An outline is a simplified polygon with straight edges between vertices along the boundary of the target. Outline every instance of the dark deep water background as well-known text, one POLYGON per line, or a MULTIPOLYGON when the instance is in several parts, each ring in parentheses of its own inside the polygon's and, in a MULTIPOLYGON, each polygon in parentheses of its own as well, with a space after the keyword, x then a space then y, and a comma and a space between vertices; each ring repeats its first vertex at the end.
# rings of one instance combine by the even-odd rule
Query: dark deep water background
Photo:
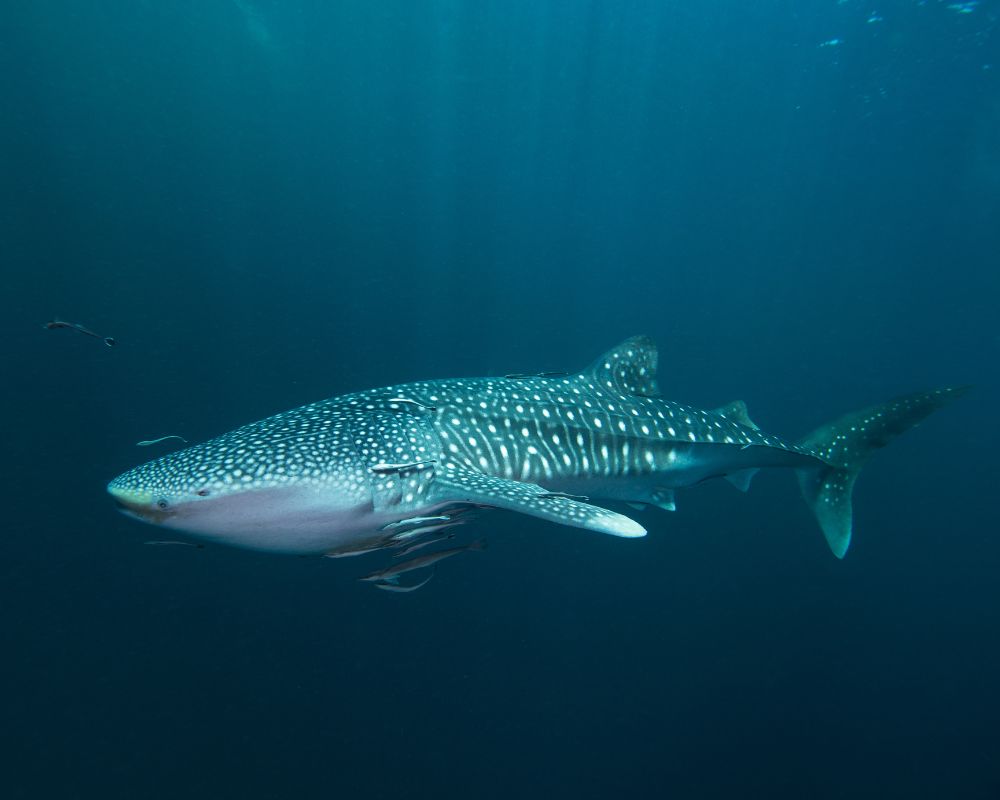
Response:
POLYGON ((5 797, 947 797, 1000 798, 1000 616, 996 470, 1000 276, 1000 42, 995 1, 954 8, 943 2, 653 2, 208 0, 83 2, 34 0, 0 10, 0 245, 4 303, 4 420, 0 794, 5 797), (970 381, 978 390, 875 457, 855 491, 855 543, 843 563, 830 556, 788 474, 760 475, 747 496, 720 482, 680 494, 678 513, 640 512, 647 539, 620 541, 498 513, 481 522, 491 550, 445 563, 426 590, 399 597, 354 582, 381 559, 306 560, 214 547, 198 550, 142 547, 156 532, 114 513, 104 482, 154 453, 133 442, 173 432, 195 441, 320 397, 408 379, 579 368, 619 340, 642 331, 659 340, 664 394, 710 408, 740 396, 763 427, 794 436, 842 412, 915 389, 970 381), (40 325, 56 314, 118 337, 118 348, 40 325))

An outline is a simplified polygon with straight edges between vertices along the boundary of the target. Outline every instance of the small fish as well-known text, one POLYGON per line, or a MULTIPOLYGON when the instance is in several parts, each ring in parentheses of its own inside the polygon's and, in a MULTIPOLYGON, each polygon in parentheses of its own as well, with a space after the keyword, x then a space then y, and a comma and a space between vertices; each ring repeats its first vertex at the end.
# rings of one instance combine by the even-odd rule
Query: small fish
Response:
POLYGON ((387 473, 408 471, 414 469, 419 469, 436 463, 436 460, 426 460, 424 461, 419 461, 399 463, 378 463, 368 467, 372 472, 379 473, 387 473))
POLYGON ((392 547, 403 547, 425 536, 436 534, 441 530, 459 525, 464 524, 465 520, 458 519, 451 522, 429 525, 407 530, 393 535, 388 541, 385 546, 392 547))
POLYGON ((561 492, 550 491, 548 492, 544 492, 537 495, 538 499, 565 499, 578 500, 582 502, 587 502, 589 497, 582 495, 578 495, 561 492))
POLYGON ((486 549, 486 541, 481 539, 464 546, 449 549, 416 557, 408 561, 391 565, 381 570, 369 574, 358 579, 360 581, 379 583, 390 583, 395 584, 399 576, 407 572, 431 566, 440 561, 468 550, 474 550, 481 551, 486 549))
POLYGON ((176 540, 151 540, 143 542, 145 545, 156 546, 176 546, 193 547, 197 549, 204 549, 204 545, 200 543, 187 542, 176 540))
POLYGON ((400 397, 394 397, 388 399, 386 402, 390 404, 397 403, 401 403, 414 405, 422 409, 430 411, 435 411, 437 410, 436 406, 431 406, 412 399, 400 397))
POLYGON ((511 373, 504 375, 504 378, 508 380, 513 380, 528 379, 538 377, 546 378, 547 377, 562 377, 570 374, 562 371, 548 371, 550 372, 532 373, 511 373))
POLYGON ((399 552, 394 554, 394 558, 402 558, 430 545, 438 543, 442 541, 454 538, 455 533, 439 533, 429 539, 412 544, 406 547, 399 552))
POLYGON ((144 447, 153 445, 172 439, 177 439, 186 444, 187 440, 180 436, 176 435, 167 435, 151 440, 144 440, 137 442, 135 446, 144 447))
POLYGON ((53 320, 44 324, 44 328, 49 330, 62 329, 71 329, 88 336, 102 340, 107 346, 112 347, 116 345, 116 340, 111 337, 104 337, 80 324, 57 320, 53 320))
POLYGON ((381 530, 390 530, 411 525, 421 525, 431 522, 447 522, 451 520, 450 516, 441 515, 439 516, 419 516, 388 523, 381 528, 381 530))
POLYGON ((960 2, 952 3, 946 6, 947 9, 954 11, 960 14, 970 14, 974 12, 978 4, 978 0, 970 0, 967 2, 960 2))
POLYGON ((381 544, 375 547, 365 547, 358 549, 332 550, 324 553, 322 557, 332 559, 336 558, 353 557, 367 554, 379 551, 385 548, 381 544))
POLYGON ((379 582, 373 583, 375 587, 386 591, 400 593, 407 593, 415 591, 428 583, 434 577, 435 573, 433 570, 426 579, 414 585, 408 586, 403 586, 395 583, 383 582, 379 582))

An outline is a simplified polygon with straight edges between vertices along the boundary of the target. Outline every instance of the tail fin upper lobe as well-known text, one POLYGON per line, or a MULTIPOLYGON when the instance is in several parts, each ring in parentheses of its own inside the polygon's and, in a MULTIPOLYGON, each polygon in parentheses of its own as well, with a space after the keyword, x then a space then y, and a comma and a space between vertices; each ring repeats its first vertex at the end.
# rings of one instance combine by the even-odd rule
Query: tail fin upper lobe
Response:
POLYGON ((848 414, 815 430, 802 439, 799 444, 817 451, 827 465, 798 469, 797 474, 803 496, 813 512, 833 553, 842 559, 850 544, 852 529, 852 491, 857 475, 875 450, 884 446, 900 434, 918 424, 931 413, 961 396, 970 387, 957 387, 912 394, 896 398, 886 403, 848 414))

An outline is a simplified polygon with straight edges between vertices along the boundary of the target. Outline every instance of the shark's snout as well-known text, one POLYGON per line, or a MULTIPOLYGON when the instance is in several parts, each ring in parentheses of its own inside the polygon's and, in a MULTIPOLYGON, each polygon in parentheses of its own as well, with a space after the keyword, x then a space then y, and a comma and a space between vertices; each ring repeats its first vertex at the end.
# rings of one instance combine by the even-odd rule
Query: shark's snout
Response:
POLYGON ((119 510, 128 515, 146 521, 156 523, 162 522, 174 513, 170 508, 168 502, 163 498, 158 498, 148 491, 130 489, 117 485, 113 482, 107 486, 107 490, 119 510))

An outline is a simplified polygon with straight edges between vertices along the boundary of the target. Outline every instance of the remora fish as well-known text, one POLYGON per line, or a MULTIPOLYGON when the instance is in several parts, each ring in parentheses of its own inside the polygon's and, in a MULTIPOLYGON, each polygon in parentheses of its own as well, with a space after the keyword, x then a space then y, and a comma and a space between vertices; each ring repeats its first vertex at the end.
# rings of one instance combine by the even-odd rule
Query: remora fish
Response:
POLYGON ((410 586, 404 586, 393 583, 377 583, 373 584, 376 588, 391 592, 402 593, 411 593, 423 587, 433 578, 435 573, 433 571, 427 577, 418 583, 410 586))
POLYGON ((327 399, 250 424, 199 445, 173 452, 117 476, 107 488, 122 510, 140 519, 233 545, 290 553, 343 554, 385 546, 400 534, 392 524, 474 507, 494 507, 621 537, 639 537, 647 533, 638 522, 576 496, 674 508, 674 490, 723 476, 745 490, 753 473, 761 467, 786 467, 795 470, 804 496, 836 557, 846 554, 852 531, 851 493, 856 476, 872 452, 958 396, 964 390, 948 388, 906 396, 850 414, 821 427, 796 442, 759 431, 740 400, 714 410, 702 410, 660 398, 655 379, 657 352, 649 338, 637 337, 620 344, 580 374, 421 381, 327 399))
POLYGON ((44 324, 44 328, 49 330, 62 329, 68 329, 75 330, 84 335, 102 340, 107 346, 112 347, 116 345, 116 340, 112 337, 104 337, 80 324, 57 320, 53 320, 44 324))
POLYGON ((177 439, 186 444, 187 440, 180 436, 176 435, 167 435, 155 439, 136 442, 136 446, 144 447, 154 445, 173 439, 177 439))
POLYGON ((396 583, 399 576, 408 572, 429 567, 443 560, 467 551, 481 551, 486 549, 486 540, 478 540, 466 545, 423 555, 401 563, 395 563, 383 569, 371 573, 358 579, 358 581, 396 583))
POLYGON ((396 559, 403 558, 429 546, 437 544, 447 539, 454 539, 455 533, 450 533, 435 532, 428 539, 411 544, 398 552, 393 554, 396 559))

